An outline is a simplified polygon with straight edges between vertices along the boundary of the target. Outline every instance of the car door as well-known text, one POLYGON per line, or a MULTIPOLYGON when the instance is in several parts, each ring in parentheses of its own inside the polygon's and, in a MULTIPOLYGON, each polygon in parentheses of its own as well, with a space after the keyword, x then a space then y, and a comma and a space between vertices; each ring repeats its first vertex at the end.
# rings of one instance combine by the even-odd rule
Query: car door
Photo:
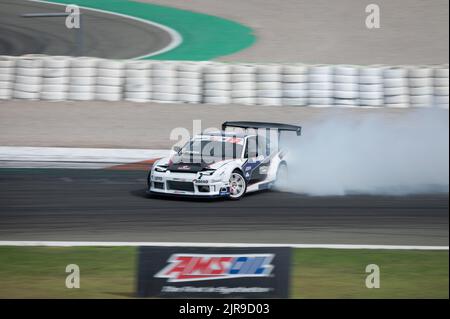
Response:
POLYGON ((266 149, 264 144, 255 136, 250 136, 247 140, 244 156, 246 162, 243 167, 244 175, 247 180, 248 184, 253 184, 265 180, 267 177, 268 169, 271 161, 266 161, 266 149))

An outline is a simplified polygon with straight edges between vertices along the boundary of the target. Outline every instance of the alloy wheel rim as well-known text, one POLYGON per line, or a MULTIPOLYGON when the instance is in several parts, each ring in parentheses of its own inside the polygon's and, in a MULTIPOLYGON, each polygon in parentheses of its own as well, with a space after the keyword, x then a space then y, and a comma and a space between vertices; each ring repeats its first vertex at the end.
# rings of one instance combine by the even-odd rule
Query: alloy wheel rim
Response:
POLYGON ((230 182, 230 196, 233 197, 240 197, 243 193, 245 189, 245 182, 243 178, 240 174, 234 173, 231 175, 230 182))

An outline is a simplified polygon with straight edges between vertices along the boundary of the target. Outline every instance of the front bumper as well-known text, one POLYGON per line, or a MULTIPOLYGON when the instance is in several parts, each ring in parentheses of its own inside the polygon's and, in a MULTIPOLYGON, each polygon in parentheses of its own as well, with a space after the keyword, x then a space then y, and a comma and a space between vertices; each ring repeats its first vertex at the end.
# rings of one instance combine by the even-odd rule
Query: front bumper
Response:
POLYGON ((148 185, 149 185, 148 190, 149 193, 164 195, 182 196, 201 197, 224 197, 229 196, 229 187, 228 183, 213 176, 204 176, 199 179, 197 174, 188 173, 160 172, 152 171, 149 176, 148 185))

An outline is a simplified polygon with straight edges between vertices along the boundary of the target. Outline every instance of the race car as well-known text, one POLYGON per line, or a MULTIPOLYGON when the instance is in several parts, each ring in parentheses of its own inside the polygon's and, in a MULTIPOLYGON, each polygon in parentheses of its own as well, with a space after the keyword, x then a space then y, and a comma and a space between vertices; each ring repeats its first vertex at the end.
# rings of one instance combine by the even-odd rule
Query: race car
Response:
POLYGON ((175 146, 172 154, 155 162, 149 172, 147 180, 149 194, 198 197, 226 197, 232 200, 240 200, 246 193, 282 187, 287 180, 288 168, 286 160, 286 151, 281 148, 280 143, 281 131, 294 132, 297 136, 301 136, 301 126, 274 123, 254 122, 224 122, 222 126, 222 131, 203 133, 194 137, 182 147, 175 146), (230 128, 235 131, 226 130, 230 128))

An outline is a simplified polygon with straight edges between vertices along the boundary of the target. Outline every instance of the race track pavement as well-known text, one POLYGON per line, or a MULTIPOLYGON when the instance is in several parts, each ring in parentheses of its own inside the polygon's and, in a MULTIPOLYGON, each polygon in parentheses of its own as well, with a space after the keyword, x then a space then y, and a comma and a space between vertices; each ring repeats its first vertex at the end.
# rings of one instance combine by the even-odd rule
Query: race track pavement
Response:
MULTIPOLYGON (((59 5, 38 3, 22 0, 1 0, 0 5, 0 55, 46 54, 51 55, 77 55, 76 36, 77 30, 65 28, 65 17, 51 18, 21 18, 20 14, 31 13, 45 13, 64 12, 64 6, 59 5)), ((172 39, 169 33, 157 27, 137 21, 104 13, 95 12, 81 9, 82 19, 83 45, 82 55, 116 59, 132 58, 158 51, 169 45, 172 39)))
POLYGON ((224 242, 312 244, 428 245, 449 246, 448 194, 439 194, 396 197, 380 196, 310 197, 296 194, 267 192, 250 195, 238 202, 226 201, 191 201, 156 198, 148 198, 145 194, 146 171, 38 169, 0 169, 0 240, 37 240, 92 241, 224 242))

